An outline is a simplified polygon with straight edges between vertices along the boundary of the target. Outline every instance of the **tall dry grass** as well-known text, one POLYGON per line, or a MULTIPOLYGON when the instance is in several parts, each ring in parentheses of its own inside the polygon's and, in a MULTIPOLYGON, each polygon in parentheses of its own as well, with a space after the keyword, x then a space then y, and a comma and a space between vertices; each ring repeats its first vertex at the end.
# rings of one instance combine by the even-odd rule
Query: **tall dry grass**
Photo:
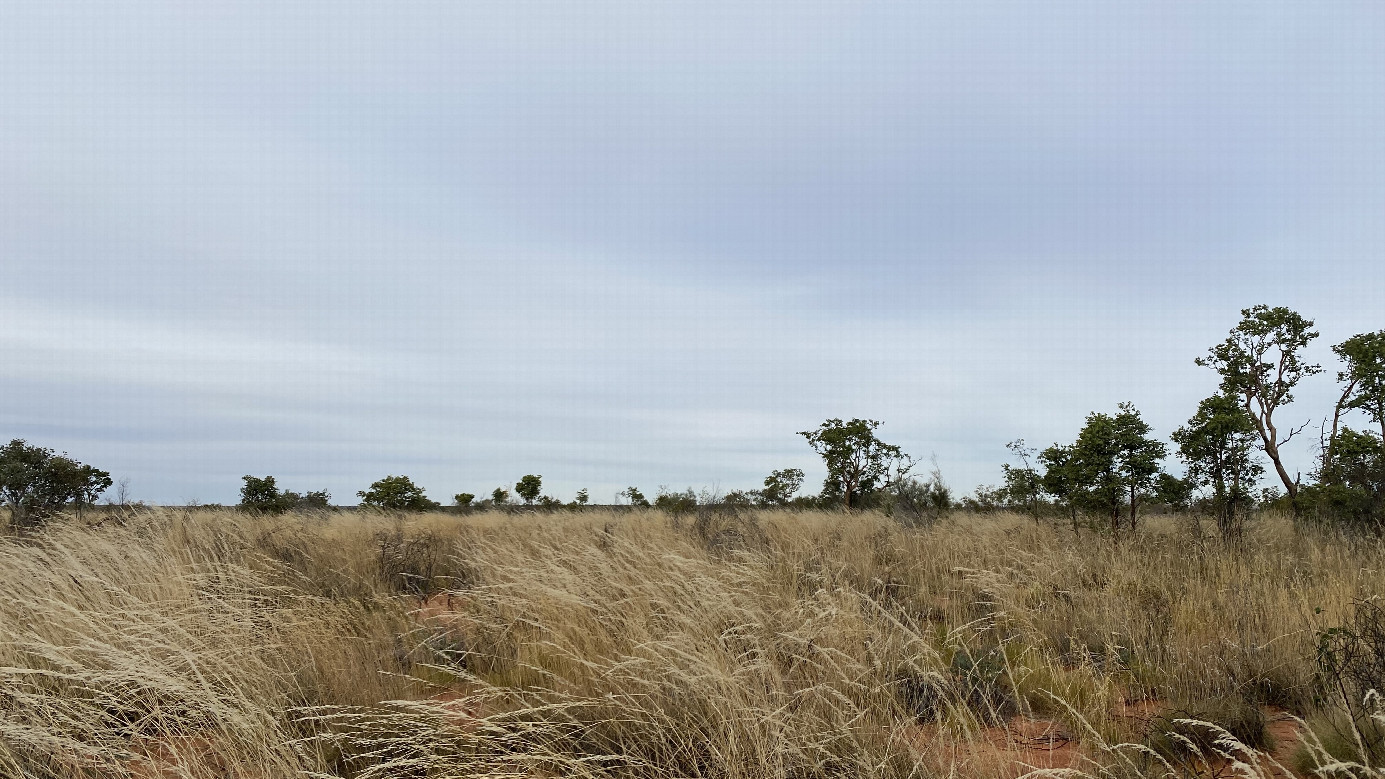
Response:
POLYGON ((1380 776, 1369 718, 1353 722, 1315 679, 1319 633, 1351 622, 1356 602, 1385 594, 1381 543, 1300 529, 1281 516, 1261 519, 1240 548, 1228 549, 1185 519, 1154 518, 1135 536, 1115 540, 1010 516, 956 515, 926 529, 908 529, 874 514, 703 512, 677 518, 654 512, 387 516, 352 514, 258 518, 225 511, 162 509, 92 522, 61 521, 37 537, 0 540, 0 775, 39 777, 517 776, 734 777, 1013 776, 1043 763, 1010 725, 1042 719, 1077 746, 1071 776, 1190 776, 1213 769, 1267 777, 1287 768, 1346 776, 1380 776), (1306 720, 1304 743, 1296 755, 1265 740, 1264 712, 1306 720))

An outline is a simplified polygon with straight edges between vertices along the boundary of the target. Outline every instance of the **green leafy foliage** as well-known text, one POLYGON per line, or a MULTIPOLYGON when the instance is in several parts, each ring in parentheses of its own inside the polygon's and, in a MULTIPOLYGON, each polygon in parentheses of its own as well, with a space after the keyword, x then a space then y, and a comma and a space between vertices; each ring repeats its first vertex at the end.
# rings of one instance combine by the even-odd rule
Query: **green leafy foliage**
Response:
POLYGON ((650 507, 650 503, 639 489, 633 486, 631 486, 619 494, 629 500, 632 506, 641 507, 650 507))
POLYGON ((439 504, 427 498, 422 488, 414 484, 408 477, 390 475, 372 483, 369 490, 357 492, 362 505, 389 511, 426 511, 440 508, 439 504))
POLYGON ((71 502, 79 510, 93 503, 112 483, 109 473, 78 462, 63 454, 55 454, 52 450, 27 444, 23 439, 15 439, 0 448, 0 499, 10 508, 12 525, 18 529, 32 529, 41 526, 71 502))
POLYGON ((1299 479, 1290 476, 1280 457, 1279 448, 1303 428, 1291 429, 1281 433, 1274 421, 1275 411, 1293 401, 1292 391, 1302 379, 1321 372, 1321 366, 1304 362, 1302 352, 1319 333, 1311 329, 1314 323, 1288 308, 1258 305, 1241 311, 1243 319, 1233 328, 1225 341, 1211 348, 1207 357, 1196 359, 1198 365, 1212 368, 1222 376, 1221 389, 1223 394, 1237 398, 1249 414, 1260 438, 1262 447, 1271 460, 1290 498, 1297 496, 1299 479))
POLYGON ((914 463, 898 446, 885 443, 874 434, 880 421, 854 418, 849 423, 833 417, 824 421, 816 430, 798 432, 823 459, 828 473, 823 485, 822 496, 826 500, 839 501, 848 509, 868 505, 879 491, 893 480, 902 480, 914 463))
POLYGON ((242 477, 244 482, 240 490, 240 501, 237 508, 244 511, 266 514, 281 514, 290 510, 311 511, 324 511, 331 510, 331 494, 324 490, 312 491, 302 495, 289 490, 279 491, 274 476, 256 477, 248 475, 242 477))
POLYGON ((588 504, 589 500, 589 494, 587 489, 583 488, 578 491, 575 496, 574 501, 578 506, 584 506, 588 504))
POLYGON ((542 476, 530 474, 524 476, 515 484, 514 489, 515 493, 524 501, 525 505, 532 505, 536 499, 540 496, 542 489, 542 476))
POLYGON ((763 490, 757 491, 761 504, 769 506, 782 506, 787 505, 800 488, 804 478, 804 472, 796 468, 789 468, 774 471, 763 480, 763 490))
POLYGON ((691 488, 681 492, 673 492, 661 487, 652 505, 675 516, 680 516, 696 509, 698 504, 697 496, 691 488))
POLYGON ((492 493, 491 499, 494 505, 501 506, 507 504, 510 496, 509 491, 501 487, 497 487, 492 493))
POLYGON ((475 494, 462 492, 454 495, 454 504, 459 507, 464 508, 471 506, 475 498, 475 494))
POLYGON ((1264 469, 1254 456, 1259 438, 1250 414, 1232 396, 1218 394, 1201 401, 1196 412, 1186 425, 1177 429, 1171 436, 1186 467, 1186 480, 1191 488, 1211 488, 1210 506, 1223 539, 1233 541, 1241 537, 1245 514, 1253 504, 1253 489, 1264 469))
POLYGON ((1357 335, 1333 346, 1333 350, 1346 365, 1346 369, 1338 373, 1338 381, 1347 386, 1339 406, 1343 410, 1359 410, 1364 412, 1381 428, 1381 435, 1385 437, 1385 329, 1374 333, 1357 335))

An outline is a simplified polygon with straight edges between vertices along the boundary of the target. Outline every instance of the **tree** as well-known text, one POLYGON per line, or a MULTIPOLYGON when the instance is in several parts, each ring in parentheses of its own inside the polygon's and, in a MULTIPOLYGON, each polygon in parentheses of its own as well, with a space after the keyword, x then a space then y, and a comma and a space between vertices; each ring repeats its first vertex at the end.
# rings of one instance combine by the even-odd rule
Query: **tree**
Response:
POLYGON ((32 529, 40 526, 71 502, 80 510, 94 501, 112 483, 109 473, 78 462, 63 454, 59 455, 48 449, 27 444, 23 439, 14 439, 0 449, 0 498, 11 510, 10 522, 16 529, 32 529))
POLYGON ((1109 515, 1114 533, 1120 528, 1120 512, 1124 505, 1126 483, 1122 476, 1120 458, 1122 449, 1115 418, 1107 414, 1092 411, 1072 448, 1074 475, 1079 488, 1074 494, 1085 506, 1109 515))
POLYGON ((786 506, 801 486, 804 478, 804 472, 796 468, 774 470, 763 482, 764 486, 763 490, 758 491, 761 500, 765 505, 774 506, 786 506))
POLYGON ((1299 486, 1297 477, 1291 478, 1280 457, 1280 448, 1304 428, 1288 428, 1282 436, 1273 419, 1276 411, 1293 400, 1292 389, 1304 378, 1321 372, 1321 366, 1303 362, 1302 351, 1319 333, 1311 329, 1314 323, 1287 308, 1258 305, 1242 311, 1242 319, 1232 330, 1224 342, 1211 348, 1207 357, 1196 359, 1197 365, 1214 368, 1222 377, 1221 389, 1223 393, 1236 398, 1251 417, 1263 450, 1267 454, 1291 499, 1297 497, 1299 486))
POLYGON ((492 500, 494 505, 507 505, 510 493, 502 487, 497 487, 492 493, 492 500))
POLYGON ((279 491, 274 476, 257 477, 246 475, 242 477, 244 483, 240 490, 240 502, 238 506, 241 510, 270 514, 280 514, 294 507, 298 496, 291 493, 279 491))
POLYGON ((1030 462, 1035 453, 1034 449, 1026 446, 1024 439, 1017 439, 1005 445, 1020 461, 1022 466, 1015 467, 1007 463, 1002 465, 1005 484, 1003 488, 1006 503, 1030 513, 1038 525, 1039 519, 1040 496, 1043 490, 1040 477, 1030 462))
POLYGON ((439 504, 427 498, 422 488, 414 484, 408 477, 390 475, 372 483, 369 490, 357 492, 362 505, 389 511, 426 511, 440 508, 439 504))
POLYGON ((823 459, 828 471, 821 494, 828 499, 841 499, 847 510, 862 503, 893 480, 903 480, 914 462, 897 446, 884 443, 877 438, 874 432, 881 423, 875 420, 853 419, 845 424, 840 418, 827 419, 815 430, 798 432, 823 459))
POLYGON ((619 494, 622 496, 628 498, 632 506, 645 507, 650 507, 650 503, 638 488, 631 486, 619 494))
POLYGON ((1038 460, 1046 468, 1039 480, 1044 491, 1068 509, 1074 532, 1078 530, 1077 510, 1083 488, 1082 480, 1077 466, 1073 445, 1063 446, 1056 443, 1039 453, 1038 460))
POLYGON ((1152 429, 1142 418, 1131 402, 1121 404, 1114 418, 1118 468, 1129 498, 1131 531, 1135 529, 1139 502, 1155 488, 1160 470, 1159 462, 1168 454, 1164 443, 1148 436, 1152 429))
POLYGON ((1194 487, 1212 487, 1212 505, 1219 532, 1226 541, 1235 541, 1240 538, 1243 527, 1244 508, 1254 499, 1252 491, 1264 467, 1255 459, 1255 446, 1258 436, 1253 420, 1237 398, 1222 393, 1202 400, 1196 412, 1186 425, 1175 430, 1171 437, 1187 469, 1186 480, 1194 487))
POLYGON ((589 501, 589 496, 587 488, 583 488, 576 493, 575 500, 576 503, 581 506, 585 506, 589 501))
POLYGON ((454 504, 459 507, 463 508, 470 507, 476 495, 469 493, 462 492, 454 495, 454 504))
POLYGON ((524 500, 525 505, 532 505, 535 500, 539 497, 542 488, 541 475, 524 475, 515 485, 515 493, 524 500))
POLYGON ((1351 410, 1363 410, 1380 428, 1382 440, 1385 440, 1385 330, 1373 333, 1356 335, 1331 348, 1346 365, 1346 369, 1337 374, 1338 381, 1344 384, 1344 389, 1334 411, 1331 435, 1325 457, 1326 465, 1331 466, 1333 445, 1338 435, 1339 423, 1343 414, 1351 410))

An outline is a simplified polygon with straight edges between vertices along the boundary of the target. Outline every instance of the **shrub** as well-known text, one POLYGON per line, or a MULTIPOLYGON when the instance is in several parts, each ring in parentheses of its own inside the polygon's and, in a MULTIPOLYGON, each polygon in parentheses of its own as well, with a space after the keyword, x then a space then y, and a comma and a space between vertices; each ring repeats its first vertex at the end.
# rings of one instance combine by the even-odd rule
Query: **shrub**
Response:
POLYGON ((392 511, 426 511, 440 508, 439 504, 427 498, 422 488, 416 485, 407 476, 387 476, 373 483, 369 490, 357 492, 362 505, 392 511))
POLYGON ((683 492, 670 492, 662 487, 653 504, 655 508, 658 508, 676 516, 684 514, 696 509, 699 501, 691 488, 683 492))
POLYGON ((454 504, 459 507, 464 508, 471 506, 475 498, 474 494, 462 492, 454 495, 454 504))
POLYGON ((57 455, 52 450, 30 445, 21 439, 15 439, 0 449, 0 498, 11 510, 11 524, 18 529, 32 529, 40 526, 69 503, 74 503, 79 509, 94 502, 112 483, 109 473, 78 462, 64 455, 57 455))
POLYGON ((277 515, 291 510, 322 511, 331 510, 331 494, 325 490, 311 491, 303 495, 288 490, 280 491, 277 487, 275 477, 267 476, 261 478, 248 475, 242 477, 245 482, 240 491, 240 502, 237 507, 243 511, 277 515))
POLYGON ((645 497, 640 490, 633 486, 620 493, 622 496, 627 498, 632 506, 643 507, 649 507, 650 503, 645 497))

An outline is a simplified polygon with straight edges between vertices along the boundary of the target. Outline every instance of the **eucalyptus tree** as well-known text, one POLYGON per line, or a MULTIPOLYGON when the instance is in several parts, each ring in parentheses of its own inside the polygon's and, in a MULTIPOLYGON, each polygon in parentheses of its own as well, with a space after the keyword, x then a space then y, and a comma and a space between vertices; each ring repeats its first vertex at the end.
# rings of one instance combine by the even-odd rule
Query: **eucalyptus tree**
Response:
POLYGON ((1274 419, 1274 413, 1293 400, 1292 391, 1303 378, 1320 373, 1321 366, 1304 362, 1303 351, 1319 333, 1311 329, 1314 323, 1288 308, 1258 305, 1242 310, 1242 319, 1230 332, 1226 340, 1210 349, 1207 357, 1197 358, 1197 364, 1217 371, 1222 377, 1221 389, 1224 394, 1235 397, 1249 415, 1259 437, 1261 447, 1271 461, 1290 498, 1296 498, 1299 490, 1298 477, 1291 478, 1281 458, 1280 448, 1305 428, 1290 427, 1281 432, 1274 419))
POLYGON ((841 499, 846 510, 859 505, 893 481, 905 478, 914 461, 897 446, 885 443, 874 434, 881 423, 875 420, 853 418, 849 423, 834 417, 824 421, 816 430, 798 432, 823 459, 828 473, 823 485, 822 496, 829 499, 841 499))

